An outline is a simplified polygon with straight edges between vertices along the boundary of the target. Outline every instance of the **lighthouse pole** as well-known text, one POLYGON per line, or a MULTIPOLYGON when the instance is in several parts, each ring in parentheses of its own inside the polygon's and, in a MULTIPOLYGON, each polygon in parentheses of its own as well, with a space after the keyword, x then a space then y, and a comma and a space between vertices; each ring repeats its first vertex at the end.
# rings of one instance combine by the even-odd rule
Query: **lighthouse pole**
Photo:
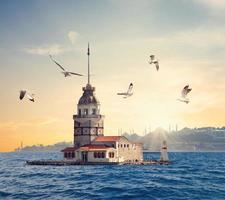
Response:
POLYGON ((90 54, 89 43, 88 44, 88 53, 87 51, 88 59, 88 85, 90 85, 90 67, 89 58, 90 54))

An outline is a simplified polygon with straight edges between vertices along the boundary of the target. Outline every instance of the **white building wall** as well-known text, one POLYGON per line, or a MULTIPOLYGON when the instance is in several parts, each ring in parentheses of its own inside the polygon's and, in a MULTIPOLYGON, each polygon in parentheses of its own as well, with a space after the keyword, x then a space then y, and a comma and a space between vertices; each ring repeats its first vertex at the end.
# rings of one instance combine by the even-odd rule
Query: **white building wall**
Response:
POLYGON ((143 148, 142 144, 138 143, 134 143, 129 141, 129 140, 124 137, 122 137, 119 141, 113 142, 92 142, 95 144, 104 144, 110 146, 112 146, 116 148, 115 151, 115 159, 118 161, 116 162, 132 161, 139 160, 137 161, 142 161, 143 159, 143 148))
POLYGON ((118 154, 119 158, 125 161, 142 161, 143 159, 143 148, 141 144, 134 143, 127 140, 120 140, 117 145, 118 150, 118 154))

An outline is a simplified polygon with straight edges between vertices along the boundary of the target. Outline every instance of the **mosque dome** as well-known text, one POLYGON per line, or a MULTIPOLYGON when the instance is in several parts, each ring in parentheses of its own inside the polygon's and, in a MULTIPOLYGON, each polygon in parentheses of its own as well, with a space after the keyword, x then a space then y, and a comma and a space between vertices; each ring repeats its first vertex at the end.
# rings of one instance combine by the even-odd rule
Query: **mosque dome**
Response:
POLYGON ((94 91, 95 91, 95 87, 93 87, 89 84, 87 84, 86 87, 83 87, 83 93, 79 100, 78 105, 82 105, 95 104, 99 104, 99 102, 95 96, 94 91))

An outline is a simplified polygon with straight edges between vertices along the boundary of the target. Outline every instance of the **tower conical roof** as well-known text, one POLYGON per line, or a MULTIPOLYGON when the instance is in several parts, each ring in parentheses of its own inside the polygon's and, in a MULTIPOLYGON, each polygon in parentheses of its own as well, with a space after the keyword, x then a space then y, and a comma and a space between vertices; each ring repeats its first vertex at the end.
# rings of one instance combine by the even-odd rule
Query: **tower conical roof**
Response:
POLYGON ((95 96, 94 91, 95 91, 95 87, 93 87, 89 84, 87 84, 86 87, 83 87, 83 91, 84 91, 82 95, 79 100, 78 105, 82 105, 95 104, 99 104, 99 102, 95 96))

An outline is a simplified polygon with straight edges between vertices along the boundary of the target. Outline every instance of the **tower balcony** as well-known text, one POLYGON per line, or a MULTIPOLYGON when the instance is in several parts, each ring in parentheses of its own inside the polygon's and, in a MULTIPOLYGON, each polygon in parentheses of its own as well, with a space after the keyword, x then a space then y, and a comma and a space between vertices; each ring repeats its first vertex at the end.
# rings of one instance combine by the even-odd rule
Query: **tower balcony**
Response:
POLYGON ((73 119, 80 118, 94 118, 99 119, 103 119, 106 117, 104 115, 100 115, 94 114, 96 115, 92 114, 94 115, 87 115, 81 114, 79 115, 73 115, 73 119))

